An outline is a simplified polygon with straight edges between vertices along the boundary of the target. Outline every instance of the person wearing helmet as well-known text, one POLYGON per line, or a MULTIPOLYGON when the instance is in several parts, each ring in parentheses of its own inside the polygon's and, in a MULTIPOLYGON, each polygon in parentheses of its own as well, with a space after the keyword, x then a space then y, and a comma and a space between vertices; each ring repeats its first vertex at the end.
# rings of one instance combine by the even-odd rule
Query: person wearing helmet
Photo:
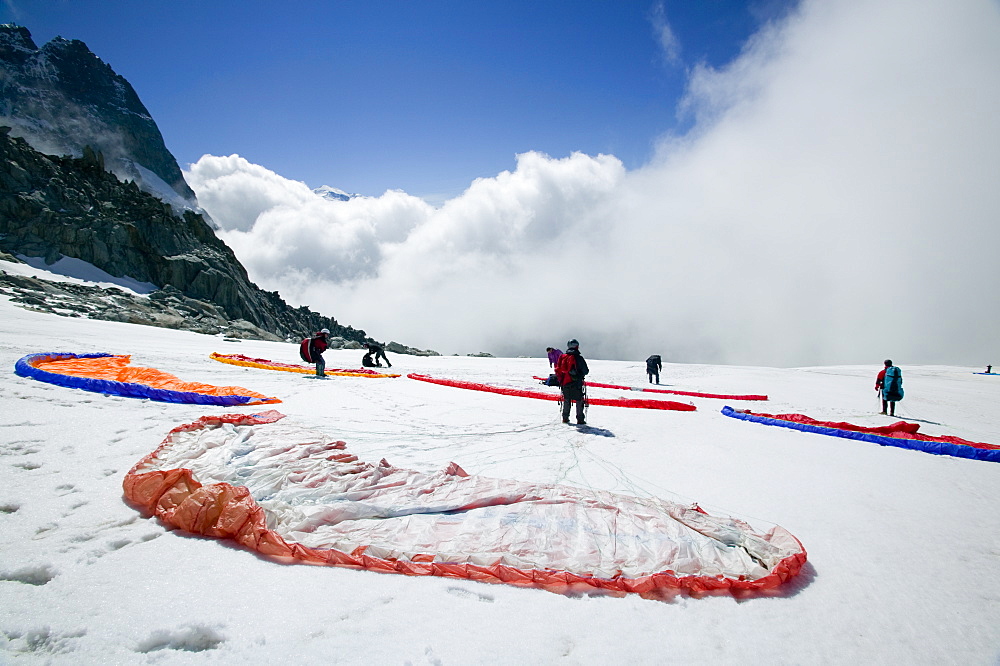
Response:
POLYGON ((391 368, 392 366, 387 357, 382 346, 375 342, 369 343, 367 342, 362 344, 364 348, 368 349, 368 353, 372 356, 376 367, 379 367, 379 358, 384 359, 387 367, 391 368))
POLYGON ((586 425, 585 415, 586 405, 586 394, 584 378, 589 372, 587 363, 580 353, 579 344, 575 338, 567 342, 566 352, 561 355, 555 365, 555 372, 562 394, 562 423, 569 423, 569 417, 572 403, 576 401, 576 413, 577 425, 586 425))
POLYGON ((330 331, 325 328, 318 332, 310 339, 309 348, 309 353, 312 360, 316 367, 316 377, 325 378, 325 362, 322 355, 329 347, 328 338, 330 331))

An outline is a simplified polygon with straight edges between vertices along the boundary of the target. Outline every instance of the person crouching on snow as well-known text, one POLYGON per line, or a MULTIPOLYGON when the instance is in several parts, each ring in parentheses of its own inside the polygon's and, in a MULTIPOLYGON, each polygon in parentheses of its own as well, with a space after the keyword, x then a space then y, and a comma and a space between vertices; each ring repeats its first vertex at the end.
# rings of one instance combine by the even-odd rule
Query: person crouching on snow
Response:
POLYGON ((325 362, 322 355, 329 347, 327 337, 331 331, 325 328, 318 332, 310 339, 309 348, 310 357, 316 368, 316 377, 326 377, 325 372, 325 362))
POLYGON ((576 401, 576 416, 578 425, 586 425, 585 414, 586 402, 584 378, 589 372, 588 365, 580 353, 578 340, 572 339, 567 344, 567 351, 560 356, 555 366, 555 372, 562 394, 562 423, 569 423, 569 418, 572 402, 576 401))
POLYGON ((369 350, 369 353, 373 355, 374 361, 378 368, 379 358, 384 359, 387 367, 391 368, 392 366, 387 357, 382 346, 376 343, 369 343, 363 343, 363 347, 369 350))

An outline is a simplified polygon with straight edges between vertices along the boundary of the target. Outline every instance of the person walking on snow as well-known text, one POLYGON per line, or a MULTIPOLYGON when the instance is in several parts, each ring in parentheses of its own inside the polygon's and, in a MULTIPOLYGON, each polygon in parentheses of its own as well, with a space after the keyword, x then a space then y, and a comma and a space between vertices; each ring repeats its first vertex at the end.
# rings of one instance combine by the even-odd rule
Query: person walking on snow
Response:
POLYGON ((578 425, 585 425, 586 396, 584 378, 589 372, 588 365, 580 353, 578 340, 572 339, 567 344, 567 351, 560 356, 555 365, 555 372, 562 394, 562 423, 569 423, 569 418, 572 402, 576 401, 576 417, 578 425))
POLYGON ((659 384, 659 373, 662 368, 661 357, 658 355, 651 355, 646 361, 646 369, 650 384, 654 382, 655 377, 655 384, 659 384))
POLYGON ((891 360, 888 359, 884 361, 885 368, 878 374, 875 385, 875 390, 880 393, 882 400, 882 409, 881 414, 886 415, 888 410, 888 415, 894 416, 895 403, 903 399, 902 375, 901 371, 898 367, 894 366, 891 360))
POLYGON ((326 377, 325 372, 325 362, 322 355, 329 347, 327 337, 330 332, 328 329, 324 328, 309 339, 308 350, 309 361, 315 364, 317 377, 326 377))
POLYGON ((550 365, 550 367, 554 367, 559 358, 563 353, 561 350, 550 347, 546 348, 547 355, 550 365))
POLYGON ((387 367, 391 368, 392 366, 387 357, 382 346, 374 342, 370 343, 363 343, 363 347, 369 350, 369 353, 373 355, 374 362, 378 368, 379 358, 384 359, 387 367))

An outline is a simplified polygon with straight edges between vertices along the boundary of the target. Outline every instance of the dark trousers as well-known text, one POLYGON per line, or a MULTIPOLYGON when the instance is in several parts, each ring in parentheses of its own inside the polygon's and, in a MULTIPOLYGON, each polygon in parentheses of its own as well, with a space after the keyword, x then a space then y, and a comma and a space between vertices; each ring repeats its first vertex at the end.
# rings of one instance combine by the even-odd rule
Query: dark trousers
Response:
POLYGON ((321 354, 314 354, 316 371, 316 376, 325 376, 325 362, 321 354))
POLYGON ((561 387, 562 397, 562 417, 563 421, 568 421, 571 409, 572 402, 576 401, 576 417, 578 422, 585 422, 585 394, 584 387, 582 382, 572 382, 561 387))
POLYGON ((374 362, 377 364, 380 358, 384 359, 387 367, 392 367, 388 359, 383 350, 380 350, 374 353, 374 362))

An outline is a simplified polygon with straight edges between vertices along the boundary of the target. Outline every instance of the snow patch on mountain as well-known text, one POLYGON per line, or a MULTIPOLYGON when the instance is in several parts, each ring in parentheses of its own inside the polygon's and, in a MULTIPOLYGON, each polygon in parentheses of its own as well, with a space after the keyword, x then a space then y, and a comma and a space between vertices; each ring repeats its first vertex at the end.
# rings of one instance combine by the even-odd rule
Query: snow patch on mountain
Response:
POLYGON ((324 185, 312 190, 317 195, 324 199, 335 201, 347 201, 362 195, 348 193, 342 190, 326 185, 324 185))

